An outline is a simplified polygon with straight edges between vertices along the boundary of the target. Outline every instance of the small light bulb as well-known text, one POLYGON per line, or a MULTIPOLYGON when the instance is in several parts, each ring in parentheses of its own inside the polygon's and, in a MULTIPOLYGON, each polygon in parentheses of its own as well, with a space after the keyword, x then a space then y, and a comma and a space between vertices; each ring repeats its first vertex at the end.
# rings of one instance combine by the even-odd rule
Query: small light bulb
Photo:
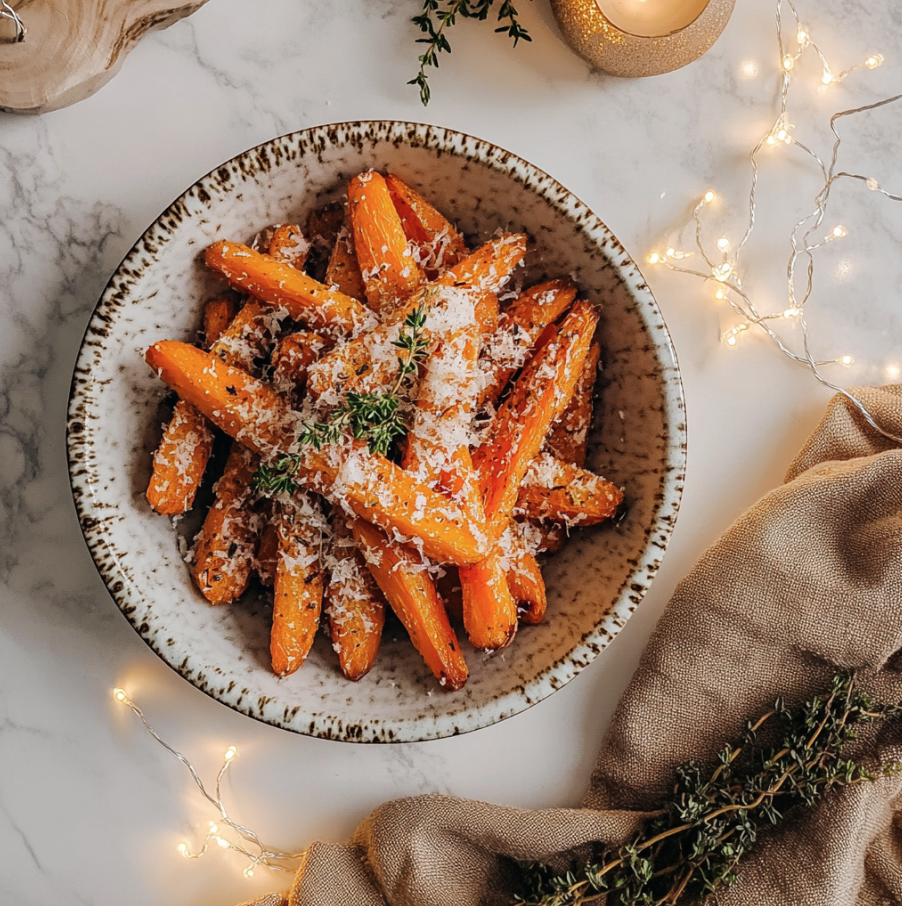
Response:
POLYGON ((844 238, 848 233, 847 229, 841 225, 837 225, 832 231, 832 237, 837 238, 844 238))
POLYGON ((209 823, 209 834, 216 834, 218 831, 218 826, 215 822, 211 821, 209 823))
POLYGON ((736 334, 730 334, 726 339, 726 345, 733 347, 737 346, 738 340, 736 334))
POLYGON ((845 355, 841 357, 840 361, 842 365, 847 367, 853 365, 855 360, 853 356, 849 355, 845 355))
POLYGON ((715 298, 718 300, 723 300, 726 298, 726 294, 722 288, 718 288, 715 293, 715 298))
POLYGON ((245 877, 250 878, 254 877, 254 872, 253 868, 248 867, 250 868, 245 869, 243 873, 245 877))
POLYGON ((116 700, 123 703, 127 701, 127 696, 124 690, 120 688, 116 688, 114 691, 114 696, 116 700))
POLYGON ((222 848, 229 848, 229 842, 220 836, 216 838, 218 845, 222 848))
POLYGON ((188 858, 189 852, 187 844, 183 842, 178 844, 177 850, 184 858, 188 858))
POLYGON ((868 178, 866 181, 867 188, 873 191, 877 191, 880 190, 880 184, 876 179, 872 178, 868 178))
POLYGON ((712 268, 712 274, 717 281, 724 282, 733 274, 733 266, 728 262, 726 262, 719 266, 712 268))
POLYGON ((235 746, 231 746, 225 751, 224 757, 226 761, 231 761, 237 754, 237 750, 235 746))
POLYGON ((776 138, 781 141, 785 141, 788 135, 788 133, 786 129, 781 128, 776 134, 776 138))
POLYGON ((822 84, 826 86, 831 84, 835 81, 838 81, 829 70, 825 69, 822 75, 821 80, 822 84))
POLYGON ((717 247, 720 251, 724 252, 728 251, 731 247, 730 240, 726 237, 721 237, 717 242, 717 247))
POLYGON ((797 43, 801 46, 806 46, 810 41, 810 37, 806 31, 802 28, 799 28, 797 34, 797 43))
POLYGON ((794 67, 795 60, 793 56, 787 53, 783 58, 783 67, 785 71, 791 71, 794 67))
POLYGON ((882 54, 876 53, 869 56, 865 62, 865 66, 870 69, 875 69, 882 65, 884 61, 884 58, 882 54))
POLYGON ((773 134, 769 134, 766 138, 765 140, 766 144, 773 146, 776 142, 776 138, 773 134))
POLYGON ((703 199, 706 204, 710 204, 715 199, 716 195, 713 190, 708 190, 703 197, 703 199))
POLYGON ((783 314, 783 318, 787 320, 797 318, 801 314, 801 310, 796 307, 791 307, 784 310, 783 314))
POLYGON ((669 247, 666 251, 666 256, 669 257, 673 257, 676 255, 676 251, 673 247, 669 247))
POLYGON ((661 256, 656 252, 652 252, 648 257, 648 263, 653 265, 661 262, 661 256))

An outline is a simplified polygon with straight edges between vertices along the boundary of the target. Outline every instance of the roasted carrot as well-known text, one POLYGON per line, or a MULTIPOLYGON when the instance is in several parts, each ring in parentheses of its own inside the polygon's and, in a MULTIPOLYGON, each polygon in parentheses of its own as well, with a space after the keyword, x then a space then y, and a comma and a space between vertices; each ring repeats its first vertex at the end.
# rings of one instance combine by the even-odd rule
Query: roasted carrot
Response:
POLYGON ((540 623, 544 617, 547 605, 545 585, 538 562, 523 542, 516 523, 512 523, 510 527, 512 538, 511 550, 507 575, 507 580, 510 591, 516 601, 521 622, 532 625, 540 623))
POLYGON ((531 521, 552 522, 569 526, 580 525, 593 525, 613 517, 623 500, 623 495, 619 488, 597 475, 553 457, 548 453, 542 453, 537 457, 526 474, 517 496, 516 510, 531 521))
POLYGON ((567 280, 552 280, 533 286, 522 293, 500 316, 498 332, 490 340, 485 351, 488 378, 479 400, 480 404, 487 402, 495 404, 511 378, 530 358, 544 329, 560 317, 572 303, 576 294, 576 288, 567 280))
MULTIPOLYGON (((211 455, 213 443, 212 429, 206 418, 191 404, 181 400, 175 406, 173 415, 165 429, 161 442, 154 455, 152 473, 146 494, 149 503, 156 512, 166 515, 181 515, 191 508, 211 455)), ((229 296, 220 296, 207 301, 204 307, 204 327, 205 339, 208 347, 217 341, 228 328, 235 315, 236 304, 229 296)))
POLYGON ((328 286, 335 286, 339 291, 360 301, 366 300, 366 291, 355 249, 352 235, 347 228, 343 228, 338 235, 327 268, 324 281, 328 286))
POLYGON ((598 311, 589 303, 577 302, 559 327, 552 331, 550 338, 527 364, 498 412, 489 438, 474 453, 474 465, 479 475, 490 533, 498 537, 504 528, 516 502, 519 487, 531 463, 538 453, 551 426, 569 404, 585 361, 598 319, 598 311))
POLYGON ((260 534, 260 540, 255 561, 255 566, 259 580, 266 588, 274 585, 278 561, 279 537, 277 516, 271 512, 263 514, 263 527, 260 534))
POLYGON ((239 367, 253 374, 259 374, 263 363, 267 361, 274 345, 280 319, 276 311, 270 306, 252 299, 239 311, 228 327, 211 345, 211 352, 222 361, 239 367))
POLYGON ((382 316, 390 314, 402 300, 412 295, 426 280, 422 270, 414 258, 403 229, 400 217, 393 203, 384 176, 374 171, 367 171, 352 179, 348 188, 348 211, 355 250, 370 307, 382 316))
POLYGON ((345 519, 341 514, 332 513, 333 540, 331 572, 325 595, 325 611, 329 619, 330 633, 343 675, 349 680, 356 681, 366 675, 372 667, 378 652, 385 618, 384 598, 366 564, 345 519))
POLYGON ((270 256, 299 270, 303 269, 309 253, 310 247, 299 226, 291 224, 281 224, 274 227, 272 236, 269 243, 268 252, 270 256))
MULTIPOLYGON (((320 451, 304 447, 297 477, 311 484, 313 490, 344 502, 360 516, 401 535, 421 539, 425 555, 439 562, 466 563, 479 561, 487 552, 486 538, 468 524, 459 507, 379 455, 371 455, 361 443, 330 446, 320 451)), ((197 407, 222 430, 266 457, 278 457, 296 448, 298 418, 281 395, 263 382, 189 345, 172 341, 159 341, 146 352, 146 360, 166 384, 197 407)))
POLYGON ((236 442, 232 448, 223 473, 215 487, 216 499, 207 514, 195 551, 194 574, 199 590, 212 604, 224 604, 236 600, 247 588, 258 541, 259 521, 254 509, 250 482, 258 464, 257 456, 236 442))
POLYGON ((395 175, 387 174, 385 181, 393 203, 399 215, 404 232, 408 240, 413 243, 417 251, 416 257, 429 279, 433 279, 467 255, 467 248, 464 238, 448 220, 418 193, 395 175))
POLYGON ((222 295, 209 300, 205 303, 203 316, 204 322, 204 332, 205 346, 208 350, 223 335, 235 318, 238 307, 235 299, 228 295, 222 295))
POLYGON ((312 646, 319 623, 322 607, 324 578, 320 559, 322 515, 317 504, 300 491, 289 500, 280 500, 278 565, 275 578, 273 620, 271 635, 271 655, 273 671, 279 678, 292 674, 302 665, 312 646))
POLYGON ((352 523, 352 530, 372 574, 392 608, 407 630, 412 642, 442 686, 448 690, 459 690, 464 684, 468 675, 467 667, 459 645, 433 581, 417 554, 406 546, 391 543, 382 531, 359 518, 352 523))
POLYGON ((273 354, 272 361, 273 372, 272 381, 274 388, 285 395, 294 403, 299 403, 306 384, 308 367, 321 357, 323 353, 332 347, 331 341, 311 331, 300 331, 285 336, 280 339, 273 354))
POLYGON ((311 246, 305 267, 305 271, 316 280, 328 284, 326 273, 331 254, 346 218, 345 204, 341 202, 332 202, 311 212, 306 220, 304 234, 311 246))
POLYGON ((589 432, 594 407, 593 402, 594 387, 597 379, 600 350, 598 343, 593 343, 569 405, 553 426, 546 441, 546 449, 559 459, 583 468, 586 458, 589 432))
POLYGON ((483 560, 476 564, 458 567, 462 591, 464 624, 469 638, 474 647, 485 650, 492 650, 505 647, 513 640, 517 627, 517 607, 508 585, 504 559, 497 547, 483 560))
POLYGON ((287 264, 238 243, 221 241, 213 244, 205 251, 205 261, 208 266, 222 274, 233 286, 272 306, 285 308, 291 317, 316 330, 324 330, 336 336, 348 335, 373 323, 372 316, 360 302, 328 287, 287 264))
POLYGON ((290 447, 296 435, 296 420, 284 398, 269 386, 241 369, 220 360, 215 351, 208 354, 188 344, 171 341, 161 341, 148 349, 145 358, 161 379, 183 399, 192 403, 218 427, 253 450, 265 456, 276 455, 290 447))
POLYGON ((153 470, 146 494, 150 506, 158 513, 166 515, 178 515, 187 512, 192 505, 212 451, 213 443, 213 432, 207 419, 192 404, 180 399, 176 404, 171 418, 153 458, 153 470))

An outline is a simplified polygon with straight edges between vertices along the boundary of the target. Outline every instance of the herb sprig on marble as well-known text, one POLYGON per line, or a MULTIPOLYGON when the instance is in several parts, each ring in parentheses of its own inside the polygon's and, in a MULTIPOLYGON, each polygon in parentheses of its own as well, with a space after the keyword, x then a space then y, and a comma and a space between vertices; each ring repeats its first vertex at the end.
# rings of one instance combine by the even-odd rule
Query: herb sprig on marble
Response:
POLYGON ((791 806, 814 804, 831 790, 902 771, 900 763, 887 764, 873 771, 841 754, 845 744, 856 737, 856 727, 901 712, 902 705, 879 705, 855 687, 852 677, 836 676, 829 691, 791 710, 779 699, 771 710, 756 721, 748 721, 742 739, 720 751, 716 767, 689 761, 678 769, 673 795, 648 822, 642 833, 626 845, 606 849, 597 860, 562 873, 538 864, 523 866, 522 889, 514 901, 531 906, 574 906, 596 902, 607 896, 604 906, 665 906, 678 903, 683 898, 702 898, 737 881, 737 863, 754 845, 762 826, 778 824, 791 806))
MULTIPOLYGON (((427 316, 424 308, 418 307, 407 316, 397 339, 392 344, 401 351, 398 357, 398 373, 390 388, 379 393, 348 392, 343 403, 331 411, 324 420, 309 420, 304 422, 297 442, 318 450, 327 445, 339 443, 351 436, 354 440, 365 440, 371 453, 387 455, 394 445, 407 431, 406 404, 419 366, 427 355, 429 341, 424 331, 427 316)), ((260 466, 253 480, 254 491, 267 495, 294 492, 298 470, 304 454, 292 454, 280 458, 269 464, 260 466)))
MULTIPOLYGON (((423 10, 420 15, 413 17, 412 22, 427 36, 417 39, 417 43, 427 45, 424 53, 418 57, 420 65, 418 75, 407 84, 418 86, 423 106, 428 105, 431 95, 428 79, 427 69, 439 66, 438 55, 443 52, 451 54, 451 47, 447 37, 447 30, 456 24, 457 18, 470 18, 485 21, 495 5, 495 0, 423 0, 423 10)), ((512 40, 515 47, 522 40, 528 42, 532 40, 526 29, 519 21, 518 13, 511 0, 501 0, 497 13, 497 21, 502 24, 495 28, 495 33, 506 33, 512 40)))

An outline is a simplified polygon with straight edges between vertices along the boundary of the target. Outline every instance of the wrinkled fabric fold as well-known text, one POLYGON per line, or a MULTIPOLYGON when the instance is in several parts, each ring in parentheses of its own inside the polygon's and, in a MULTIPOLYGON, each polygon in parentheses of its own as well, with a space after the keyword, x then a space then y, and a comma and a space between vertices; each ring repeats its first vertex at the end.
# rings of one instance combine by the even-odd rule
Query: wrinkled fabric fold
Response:
MULTIPOLYGON (((746 719, 765 712, 777 696, 796 703, 823 691, 837 672, 856 671, 859 684, 881 701, 902 701, 902 450, 875 432, 842 396, 835 397, 822 422, 788 470, 786 481, 743 514, 702 557, 676 590, 617 709, 598 756, 583 808, 528 811, 433 795, 389 802, 366 818, 348 845, 314 844, 289 894, 289 906, 494 906, 510 902, 513 860, 549 860, 561 866, 592 842, 619 843, 632 837, 646 812, 655 809, 672 786, 675 767, 690 759, 711 759, 725 743, 739 734, 746 719)), ((812 809, 792 812, 778 828, 762 833, 758 847, 741 863, 739 883, 717 895, 719 906, 891 906, 902 902, 902 777, 895 776, 834 792, 812 809)), ((887 432, 902 435, 902 386, 853 390, 887 432)), ((859 742, 860 758, 902 761, 902 723, 887 723, 859 742)))

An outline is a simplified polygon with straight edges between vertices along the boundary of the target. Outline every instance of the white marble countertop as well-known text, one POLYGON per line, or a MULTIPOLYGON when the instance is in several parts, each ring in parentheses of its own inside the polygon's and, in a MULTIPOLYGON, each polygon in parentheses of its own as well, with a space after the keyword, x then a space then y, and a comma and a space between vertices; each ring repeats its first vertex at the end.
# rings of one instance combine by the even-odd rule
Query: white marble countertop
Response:
MULTIPOLYGON (((706 188, 718 189, 735 235, 742 228, 749 174, 745 156, 773 119, 778 70, 771 3, 741 0, 724 35, 703 59, 682 71, 649 80, 623 81, 593 73, 562 44, 546 0, 519 4, 534 41, 515 50, 484 26, 465 22, 453 36, 454 53, 432 78, 434 101, 425 111, 407 81, 415 72, 415 0, 344 0, 340 4, 215 0, 192 17, 144 40, 111 83, 86 102, 36 119, 0 114, 0 414, 0 577, 0 903, 39 904, 230 906, 289 881, 263 872, 246 881, 236 855, 217 851, 198 863, 179 859, 176 844, 200 840, 211 814, 184 769, 145 734, 131 713, 112 702, 111 687, 125 686, 161 733, 212 779, 228 743, 240 752, 224 791, 236 817, 278 847, 300 849, 314 839, 342 840, 372 807, 389 798, 435 790, 526 807, 578 804, 609 717, 674 586, 703 550, 748 504, 781 480, 785 466, 822 414, 830 393, 756 336, 729 350, 718 339, 733 320, 700 282, 649 268, 649 279, 671 330, 683 371, 689 418, 689 470, 682 512, 662 569, 645 601, 612 646, 568 686, 522 715, 465 737, 399 746, 359 746, 295 736, 229 711, 184 681, 149 650, 120 614, 93 568, 70 499, 64 448, 65 409, 74 360, 85 325, 108 276, 144 229, 175 196, 222 160, 280 133, 345 119, 404 119, 432 122, 480 136, 519 154, 552 174, 597 212, 638 259, 664 244, 706 188)), ((809 315, 815 342, 826 358, 852 353, 857 363, 832 372, 843 385, 886 382, 902 362, 900 308, 902 208, 856 187, 838 187, 828 225, 842 221, 850 236, 822 251, 809 315)), ((887 64, 818 95, 814 69, 798 80, 797 133, 828 153, 828 113, 889 95, 902 81, 902 11, 891 1, 801 0, 806 22, 838 69, 882 51, 887 64)), ((760 232, 749 251, 748 282, 769 310, 780 306, 791 225, 809 209, 817 185, 809 169, 783 156, 764 167, 760 232)), ((861 119, 843 150, 849 165, 899 192, 902 108, 892 107, 861 119)))

